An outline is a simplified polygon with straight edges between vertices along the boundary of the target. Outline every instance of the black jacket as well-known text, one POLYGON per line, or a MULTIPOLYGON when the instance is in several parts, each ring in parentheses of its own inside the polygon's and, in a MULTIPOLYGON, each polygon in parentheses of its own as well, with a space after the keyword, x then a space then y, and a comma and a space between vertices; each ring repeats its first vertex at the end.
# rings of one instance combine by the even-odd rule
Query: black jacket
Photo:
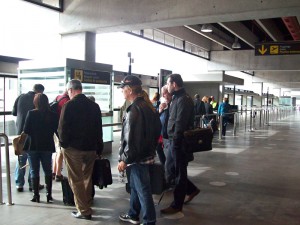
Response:
POLYGON ((187 95, 184 88, 181 89, 174 92, 173 95, 169 111, 168 132, 169 139, 172 143, 170 151, 174 152, 178 155, 179 159, 177 160, 182 160, 186 163, 193 160, 194 158, 192 153, 185 153, 184 136, 184 131, 191 129, 193 129, 194 119, 194 106, 193 101, 190 96, 187 95))
POLYGON ((60 117, 58 131, 60 143, 63 148, 72 147, 82 151, 97 151, 97 154, 101 154, 103 147, 103 143, 102 120, 101 111, 99 105, 89 99, 83 94, 77 94, 73 99, 69 101, 63 106, 60 117))
POLYGON ((170 138, 175 139, 183 139, 183 135, 184 131, 188 130, 193 128, 194 118, 194 106, 193 101, 190 96, 188 96, 184 88, 174 92, 173 95, 169 111, 168 132, 169 140, 170 138))
POLYGON ((23 130, 25 122, 26 117, 28 112, 29 111, 35 108, 33 102, 34 97, 36 92, 30 91, 29 92, 25 94, 21 94, 15 101, 12 112, 12 115, 17 116, 16 122, 17 130, 17 134, 21 134, 23 130))
POLYGON ((194 114, 197 115, 204 115, 206 111, 205 110, 205 106, 204 102, 199 99, 195 99, 194 102, 194 114))
POLYGON ((161 125, 158 113, 153 111, 147 104, 142 97, 137 97, 133 102, 127 109, 126 117, 123 122, 122 132, 121 139, 121 145, 119 151, 119 161, 123 161, 127 164, 138 163, 143 161, 150 157, 155 156, 155 149, 157 145, 159 136, 161 131, 161 125))
POLYGON ((25 122, 24 129, 24 133, 29 135, 25 143, 25 151, 46 151, 55 152, 55 146, 53 137, 54 133, 57 129, 58 125, 58 119, 56 113, 50 111, 42 112, 38 110, 32 110, 28 112, 25 122))

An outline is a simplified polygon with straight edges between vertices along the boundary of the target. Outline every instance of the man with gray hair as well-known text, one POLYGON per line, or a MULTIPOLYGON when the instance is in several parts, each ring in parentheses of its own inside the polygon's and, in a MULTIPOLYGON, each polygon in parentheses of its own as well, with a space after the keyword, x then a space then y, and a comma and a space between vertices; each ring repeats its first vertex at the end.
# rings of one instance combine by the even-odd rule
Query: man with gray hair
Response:
POLYGON ((77 212, 72 212, 72 216, 79 219, 84 219, 91 220, 92 216, 92 211, 91 207, 92 201, 92 192, 93 188, 92 181, 92 175, 94 163, 96 158, 96 154, 100 155, 103 149, 102 119, 99 105, 87 98, 82 92, 82 85, 80 81, 73 79, 68 82, 67 89, 70 100, 63 107, 61 113, 58 130, 59 137, 63 155, 66 162, 70 186, 74 194, 74 198, 77 212))

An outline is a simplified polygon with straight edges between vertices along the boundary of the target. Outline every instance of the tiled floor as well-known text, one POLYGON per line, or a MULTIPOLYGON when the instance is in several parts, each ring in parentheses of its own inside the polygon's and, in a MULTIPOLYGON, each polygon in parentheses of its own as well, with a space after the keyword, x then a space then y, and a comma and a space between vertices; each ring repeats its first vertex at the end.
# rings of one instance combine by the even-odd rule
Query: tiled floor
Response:
MULTIPOLYGON (((271 122, 269 126, 257 127, 254 133, 247 131, 241 126, 237 131, 237 136, 232 136, 232 132, 229 130, 226 137, 219 141, 216 134, 213 151, 195 154, 195 160, 189 166, 189 175, 192 181, 201 189, 201 193, 188 205, 184 207, 183 212, 169 217, 161 215, 159 210, 170 203, 172 197, 171 193, 167 193, 157 208, 157 224, 170 225, 178 224, 187 225, 191 224, 212 225, 300 225, 300 147, 300 113, 276 122, 271 122)), ((94 212, 92 221, 73 219, 70 214, 75 207, 64 206, 62 202, 61 184, 55 182, 53 186, 53 196, 55 200, 53 204, 46 204, 45 190, 41 191, 41 204, 29 202, 31 195, 26 185, 26 191, 22 193, 17 193, 13 182, 12 187, 13 206, 0 205, 0 224, 7 225, 23 225, 42 224, 46 225, 73 224, 101 224, 106 225, 127 224, 119 221, 118 216, 120 212, 127 211, 129 204, 129 195, 125 192, 124 184, 118 182, 118 174, 116 170, 119 133, 115 133, 115 140, 112 155, 105 156, 111 160, 114 184, 103 190, 97 190, 93 208, 94 212)), ((4 198, 7 202, 4 155, 4 149, 2 148, 2 164, 4 198)), ((16 158, 10 149, 11 159, 11 172, 14 170, 16 158)), ((155 201, 158 202, 159 196, 154 196, 155 201)), ((11 173, 12 181, 15 176, 11 173)))

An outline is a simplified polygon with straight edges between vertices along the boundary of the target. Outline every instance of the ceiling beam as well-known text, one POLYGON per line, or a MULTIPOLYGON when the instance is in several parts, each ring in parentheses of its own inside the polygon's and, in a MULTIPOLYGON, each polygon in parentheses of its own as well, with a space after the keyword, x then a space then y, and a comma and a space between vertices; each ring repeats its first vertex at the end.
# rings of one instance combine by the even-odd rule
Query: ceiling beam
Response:
POLYGON ((255 20, 258 24, 273 40, 274 41, 283 41, 284 39, 284 37, 280 30, 279 30, 277 26, 272 19, 257 19, 255 20))
POLYGON ((157 29, 176 37, 194 44, 207 51, 210 51, 211 49, 211 41, 206 38, 202 36, 197 34, 191 30, 185 27, 181 26, 182 27, 173 27, 163 28, 157 29))
POLYGON ((189 26, 184 26, 187 28, 207 38, 212 41, 213 41, 230 50, 234 50, 232 48, 233 39, 223 32, 220 34, 221 31, 218 30, 214 28, 213 31, 214 32, 208 33, 201 32, 201 27, 198 25, 191 25, 189 26), (231 43, 224 39, 232 39, 231 43))
POLYGON ((246 43, 253 48, 255 48, 255 42, 258 42, 259 39, 244 25, 240 22, 224 22, 220 23, 217 23, 226 29, 237 37, 241 40, 246 43))

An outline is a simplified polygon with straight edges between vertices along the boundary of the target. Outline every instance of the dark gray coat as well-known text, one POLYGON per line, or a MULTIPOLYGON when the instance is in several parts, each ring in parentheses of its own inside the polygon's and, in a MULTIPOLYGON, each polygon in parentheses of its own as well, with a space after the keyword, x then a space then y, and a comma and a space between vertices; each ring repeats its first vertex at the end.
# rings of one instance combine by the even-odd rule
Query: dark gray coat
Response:
POLYGON ((29 111, 35 108, 33 102, 34 97, 36 92, 30 91, 29 92, 25 94, 21 94, 15 101, 13 108, 12 113, 14 116, 17 116, 16 122, 17 130, 17 134, 21 134, 23 130, 25 122, 26 117, 28 112, 29 111))
POLYGON ((190 96, 188 96, 184 88, 174 92, 173 95, 169 111, 168 130, 168 134, 169 138, 172 142, 170 151, 178 155, 178 160, 183 160, 184 162, 188 162, 193 160, 193 153, 185 153, 184 136, 184 132, 193 128, 194 118, 194 105, 192 100, 190 96))

